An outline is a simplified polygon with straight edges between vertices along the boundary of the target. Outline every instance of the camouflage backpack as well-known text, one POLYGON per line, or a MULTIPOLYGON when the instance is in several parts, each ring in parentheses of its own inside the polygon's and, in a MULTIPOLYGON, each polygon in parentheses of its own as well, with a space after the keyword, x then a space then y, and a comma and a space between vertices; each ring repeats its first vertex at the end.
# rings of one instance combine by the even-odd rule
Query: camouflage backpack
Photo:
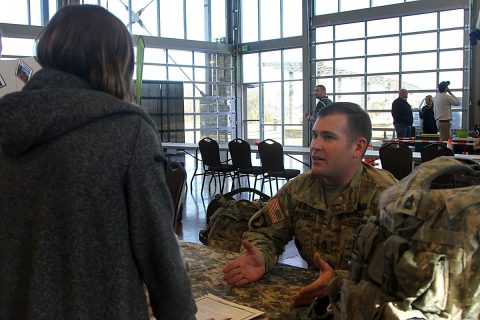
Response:
POLYGON ((349 279, 344 280, 339 301, 336 306, 336 318, 352 320, 377 319, 479 319, 480 305, 480 186, 476 185, 462 188, 437 190, 429 190, 430 183, 434 178, 446 173, 461 171, 478 177, 480 170, 478 163, 457 160, 451 157, 441 157, 422 164, 408 176, 382 193, 379 200, 379 213, 376 223, 370 221, 359 228, 354 252, 352 258, 349 279))
POLYGON ((255 189, 249 188, 240 188, 223 195, 216 195, 207 208, 207 229, 199 231, 199 240, 205 245, 230 251, 239 252, 241 247, 241 241, 244 232, 248 230, 248 223, 251 217, 265 205, 269 198, 267 195, 255 189), (232 197, 242 192, 247 192, 259 195, 260 199, 250 201, 243 199, 237 200, 232 197))

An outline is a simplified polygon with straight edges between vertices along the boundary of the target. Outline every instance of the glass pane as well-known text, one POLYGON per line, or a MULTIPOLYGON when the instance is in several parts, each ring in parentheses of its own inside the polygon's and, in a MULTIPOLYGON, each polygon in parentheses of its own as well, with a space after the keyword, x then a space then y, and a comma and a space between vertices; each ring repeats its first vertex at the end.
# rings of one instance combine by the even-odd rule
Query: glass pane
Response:
POLYGON ((302 48, 296 49, 289 49, 283 51, 284 79, 286 80, 301 79, 303 78, 302 55, 302 48))
POLYGON ((327 43, 329 44, 324 44, 316 45, 316 59, 329 59, 333 58, 333 43, 327 43))
POLYGON ((143 79, 146 80, 167 80, 166 71, 166 67, 164 66, 144 65, 143 70, 143 79))
POLYGON ((368 21, 367 24, 367 36, 371 37, 372 36, 376 36, 394 34, 398 34, 399 32, 399 18, 391 18, 389 19, 385 19, 368 21))
POLYGON ((153 2, 148 0, 141 0, 139 1, 132 2, 132 14, 134 18, 132 18, 133 22, 132 27, 132 33, 134 34, 145 35, 158 36, 157 19, 157 1, 153 2))
POLYGON ((398 99, 398 93, 396 92, 394 93, 378 93, 368 94, 367 97, 367 109, 370 110, 391 110, 392 103, 397 97, 398 99))
POLYGON ((280 0, 260 0, 260 40, 276 39, 280 37, 280 0))
POLYGON ((402 74, 402 87, 411 90, 431 90, 435 93, 436 83, 436 72, 430 72, 426 73, 402 74))
POLYGON ((247 121, 246 124, 246 139, 259 141, 260 139, 260 123, 257 119, 256 121, 247 121))
POLYGON ((365 52, 365 41, 363 40, 356 40, 358 41, 354 41, 340 42, 336 43, 336 57, 338 58, 342 57, 359 56, 364 56, 365 52))
POLYGON ((365 26, 364 22, 358 22, 360 23, 343 24, 335 26, 335 39, 338 40, 352 39, 359 38, 363 38, 365 35, 365 31, 364 33, 365 26))
MULTIPOLYGON (((30 7, 31 21, 31 25, 35 25, 40 26, 42 25, 41 16, 41 12, 40 1, 30 1, 30 7)), ((3 6, 3 4, 0 4, 0 6, 3 6)), ((10 10, 5 10, 8 11, 10 10)))
POLYGON ((371 57, 367 58, 367 72, 370 73, 377 73, 398 72, 399 70, 399 56, 383 56, 381 57, 371 57))
POLYGON ((403 3, 405 1, 401 0, 372 0, 372 7, 387 5, 395 4, 399 3, 403 3))
POLYGON ((258 0, 241 0, 242 23, 242 27, 240 29, 242 33, 241 37, 241 41, 245 43, 245 42, 249 42, 258 41, 258 0))
POLYGON ((2 55, 5 56, 9 55, 16 56, 34 56, 36 51, 35 44, 35 39, 29 39, 11 38, 2 36, 2 55))
POLYGON ((259 80, 259 55, 256 53, 252 54, 246 54, 242 56, 243 68, 243 80, 245 83, 252 82, 258 82, 259 80))
POLYGON ((183 65, 191 65, 192 63, 192 52, 190 51, 186 51, 174 50, 170 49, 169 51, 168 49, 168 63, 170 64, 183 65))
MULTIPOLYGON (((453 90, 458 89, 462 89, 463 87, 463 72, 461 71, 445 71, 439 73, 439 80, 442 81, 447 81, 447 80, 451 82, 449 89, 453 90)), ((458 97, 460 96, 455 92, 454 94, 458 97)))
MULTIPOLYGON (((226 38, 226 17, 225 0, 211 0, 211 13, 212 17, 211 22, 211 41, 216 41, 217 39, 226 38)), ((202 1, 195 0, 201 3, 202 1)))
POLYGON ((192 68, 183 66, 182 67, 170 66, 168 68, 168 78, 169 80, 178 81, 192 81, 192 68))
POLYGON ((316 30, 316 42, 322 42, 333 41, 333 26, 328 26, 326 27, 317 28, 316 30))
MULTIPOLYGON (((194 87, 194 96, 197 97, 201 97, 205 95, 206 88, 205 84, 200 83, 196 83, 196 85, 194 87)), ((196 107, 200 106, 198 105, 200 104, 196 104, 196 107)), ((197 112, 201 112, 198 110, 194 111, 197 112)))
POLYGON ((206 76, 206 69, 204 68, 195 68, 194 71, 194 80, 196 81, 200 81, 204 82, 208 80, 206 76))
POLYGON ((121 2, 119 1, 110 1, 107 6, 105 3, 104 6, 106 9, 108 6, 108 11, 109 11, 119 18, 125 25, 128 25, 129 21, 128 14, 128 7, 121 2))
POLYGON ((247 116, 247 120, 259 120, 260 116, 259 111, 259 87, 257 86, 249 86, 248 85, 246 94, 247 96, 247 113, 246 111, 247 116))
POLYGON ((160 0, 160 29, 161 37, 184 39, 184 27, 183 18, 184 16, 183 1, 160 0))
POLYGON ((462 30, 452 30, 450 31, 444 31, 440 32, 440 49, 455 48, 463 48, 464 42, 464 31, 462 30))
POLYGON ((194 65, 200 66, 204 66, 206 65, 208 61, 207 62, 207 57, 206 53, 200 52, 194 52, 194 65))
POLYGON ((399 52, 399 36, 394 36, 394 37, 367 39, 367 54, 370 55, 382 54, 395 53, 399 52))
POLYGON ((196 0, 187 0, 186 7, 187 39, 192 40, 197 40, 202 41, 206 40, 205 35, 205 21, 204 6, 203 2, 196 0))
POLYGON ((275 140, 280 143, 283 144, 282 138, 282 134, 283 128, 280 124, 276 124, 272 125, 264 125, 264 135, 265 139, 271 139, 275 140))
POLYGON ((8 1, 8 5, 6 0, 2 0, 2 5, 1 3, 2 10, 0 10, 0 22, 5 23, 24 24, 28 24, 28 10, 27 1, 8 1))
POLYGON ((184 115, 185 130, 186 129, 194 129, 194 116, 192 115, 184 115))
POLYGON ((412 32, 432 30, 437 30, 437 13, 428 13, 426 14, 415 15, 402 17, 402 33, 412 32))
MULTIPOLYGON (((184 86, 184 97, 193 97, 194 88, 192 83, 184 83, 183 88, 184 86)), ((193 101, 192 103, 192 109, 193 107, 193 101)), ((193 112, 193 108, 192 111, 190 112, 193 112)), ((186 110, 185 112, 187 112, 186 110)))
POLYGON ((283 37, 299 36, 302 35, 302 2, 297 0, 283 0, 283 37))
POLYGON ((369 1, 371 0, 344 0, 340 1, 340 12, 354 10, 365 8, 369 8, 369 1))
POLYGON ((390 112, 369 112, 370 117, 372 122, 372 126, 376 128, 393 128, 393 120, 390 112))
POLYGON ((398 90, 399 77, 398 73, 394 75, 383 75, 373 76, 371 75, 367 76, 367 90, 368 92, 375 91, 394 91, 398 90))
POLYGON ((402 37, 402 52, 409 52, 429 50, 433 50, 437 49, 437 33, 425 33, 421 34, 409 35, 402 37))
POLYGON ((146 47, 144 51, 144 61, 145 63, 149 62, 156 63, 166 63, 166 53, 164 49, 150 48, 146 47))
POLYGON ((284 145, 289 146, 301 146, 303 142, 303 133, 302 126, 285 126, 284 129, 284 145))
POLYGON ((284 117, 285 115, 284 124, 302 124, 303 120, 303 88, 302 81, 288 81, 284 83, 284 117))
POLYGON ((463 66, 464 52, 460 50, 456 51, 450 51, 440 52, 440 69, 462 68, 463 68, 463 66))
POLYGON ((333 60, 328 60, 330 61, 320 61, 316 63, 316 75, 319 76, 332 76, 333 74, 333 60))
POLYGON ((338 12, 338 0, 315 0, 315 4, 314 13, 316 15, 320 15, 325 14, 334 13, 338 12))
POLYGON ((464 25, 464 16, 465 14, 463 9, 459 9, 457 10, 453 10, 440 12, 440 27, 441 29, 457 27, 463 27, 464 25))
POLYGON ((336 76, 337 75, 361 74, 365 73, 365 59, 361 58, 356 58, 358 59, 348 59, 336 60, 335 69, 336 76))
POLYGON ((339 93, 360 92, 364 92, 365 90, 365 85, 364 87, 365 80, 363 76, 358 76, 354 77, 337 77, 336 80, 336 92, 339 93))
POLYGON ((270 52, 265 52, 261 53, 261 81, 276 81, 281 80, 281 51, 272 51, 270 52))
POLYGON ((281 82, 275 83, 267 83, 263 84, 263 95, 264 117, 264 124, 282 124, 282 116, 281 101, 282 103, 281 94, 281 82))
POLYGON ((364 106, 364 95, 346 94, 342 94, 344 95, 335 95, 335 102, 350 102, 355 103, 359 105, 363 108, 364 106))
POLYGON ((402 56, 402 71, 406 71, 431 70, 436 69, 436 65, 437 59, 436 53, 424 53, 420 54, 411 54, 402 56))

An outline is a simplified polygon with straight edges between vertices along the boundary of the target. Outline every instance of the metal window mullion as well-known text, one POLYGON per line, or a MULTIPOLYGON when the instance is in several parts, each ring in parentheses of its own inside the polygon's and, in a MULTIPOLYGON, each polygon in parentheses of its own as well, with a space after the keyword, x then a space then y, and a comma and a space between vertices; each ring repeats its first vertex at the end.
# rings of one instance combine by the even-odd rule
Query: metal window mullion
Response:
POLYGON ((187 9, 186 0, 183 0, 183 35, 184 33, 183 39, 186 40, 187 38, 187 21, 186 17, 187 17, 186 13, 187 9))

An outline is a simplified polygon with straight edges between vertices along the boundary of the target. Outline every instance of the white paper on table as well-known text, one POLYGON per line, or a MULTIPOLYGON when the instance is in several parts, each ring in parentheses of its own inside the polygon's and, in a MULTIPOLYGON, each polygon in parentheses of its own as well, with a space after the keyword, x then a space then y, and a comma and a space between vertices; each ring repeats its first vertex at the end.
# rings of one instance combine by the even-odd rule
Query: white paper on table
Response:
POLYGON ((205 320, 210 319, 221 320, 226 319, 239 320, 243 320, 252 319, 261 315, 265 313, 264 312, 251 308, 234 303, 221 298, 211 294, 196 299, 197 310, 198 309, 196 316, 197 320, 205 320))

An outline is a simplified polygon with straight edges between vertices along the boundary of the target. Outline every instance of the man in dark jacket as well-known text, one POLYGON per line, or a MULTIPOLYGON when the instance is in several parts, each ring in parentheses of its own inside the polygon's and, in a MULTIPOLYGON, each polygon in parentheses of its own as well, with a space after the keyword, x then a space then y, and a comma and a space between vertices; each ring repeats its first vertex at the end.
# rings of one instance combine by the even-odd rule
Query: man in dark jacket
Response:
POLYGON ((321 85, 317 85, 315 88, 315 96, 318 100, 313 115, 306 113, 305 116, 307 119, 313 123, 316 119, 320 110, 321 109, 330 104, 333 103, 328 97, 326 93, 326 89, 325 86, 321 85))
POLYGON ((405 89, 401 89, 399 92, 399 97, 393 101, 392 106, 391 112, 393 119, 393 123, 396 133, 397 138, 411 137, 411 130, 413 122, 413 116, 411 106, 407 101, 408 95, 408 91, 405 89))

